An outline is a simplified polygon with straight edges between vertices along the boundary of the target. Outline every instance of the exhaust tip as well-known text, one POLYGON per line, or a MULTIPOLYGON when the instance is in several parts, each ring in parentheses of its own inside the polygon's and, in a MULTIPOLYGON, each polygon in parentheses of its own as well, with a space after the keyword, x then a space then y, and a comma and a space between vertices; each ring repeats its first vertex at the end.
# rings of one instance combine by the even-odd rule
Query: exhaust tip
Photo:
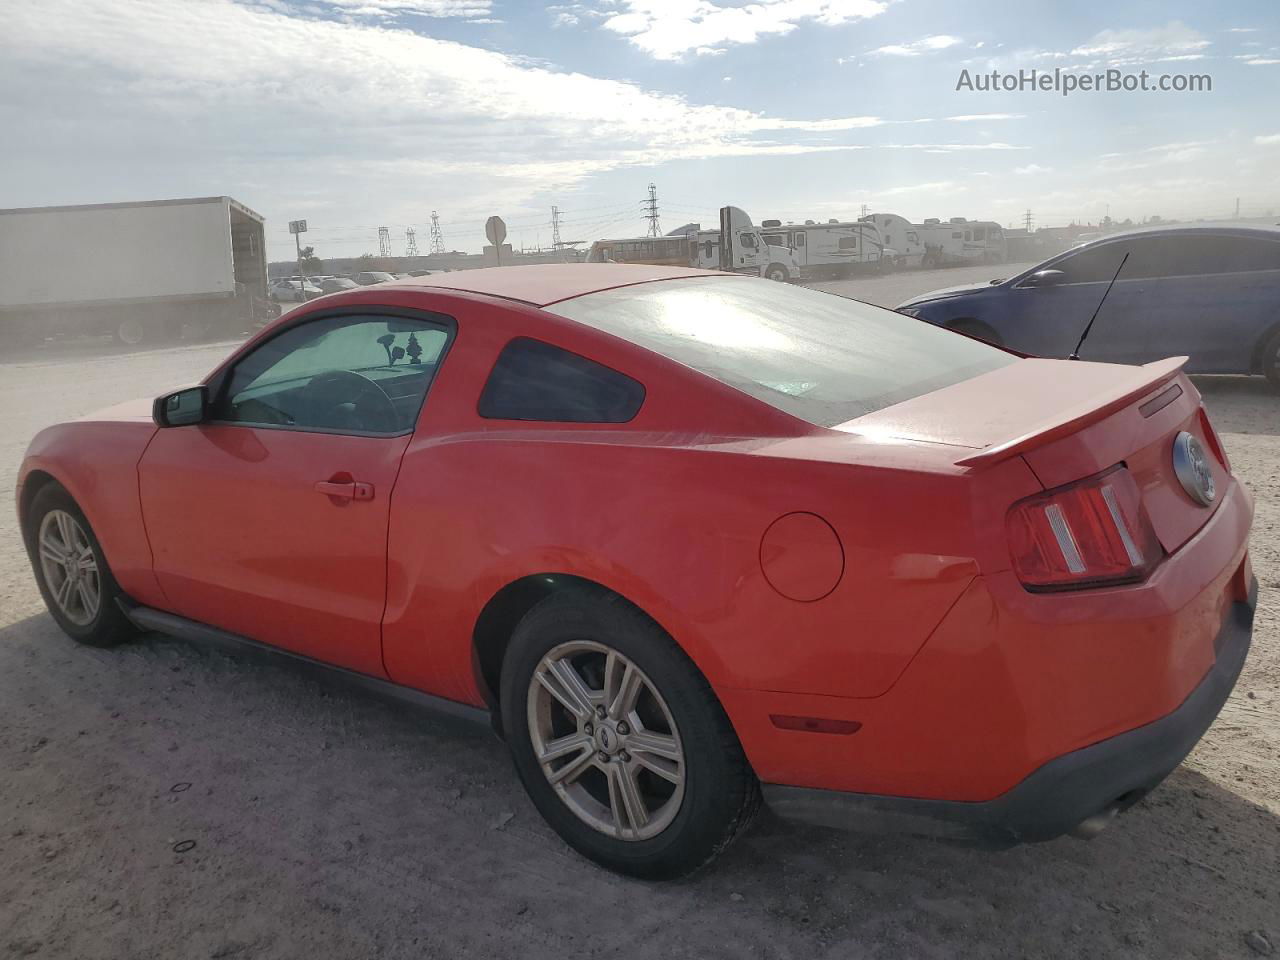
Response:
POLYGON ((1090 840, 1098 835, 1109 826, 1118 814, 1120 809, 1118 805, 1113 805, 1087 818, 1079 823, 1074 829, 1070 831, 1070 835, 1078 839, 1090 840))

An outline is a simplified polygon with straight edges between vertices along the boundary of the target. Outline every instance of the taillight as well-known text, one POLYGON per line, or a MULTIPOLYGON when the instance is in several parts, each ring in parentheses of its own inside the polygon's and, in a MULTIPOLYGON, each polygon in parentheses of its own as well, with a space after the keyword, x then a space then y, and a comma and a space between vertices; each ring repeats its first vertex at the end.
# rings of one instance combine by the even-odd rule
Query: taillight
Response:
POLYGON ((1027 589, 1034 591, 1066 590, 1143 581, 1163 556, 1163 550, 1141 504, 1140 494, 1131 474, 1121 465, 1081 481, 1022 500, 1011 508, 1006 522, 1015 573, 1027 589))
POLYGON ((1229 474, 1231 470, 1229 459, 1226 454, 1225 448, 1211 423, 1206 410, 1202 406, 1198 412, 1203 434, 1207 444, 1213 453, 1229 474))

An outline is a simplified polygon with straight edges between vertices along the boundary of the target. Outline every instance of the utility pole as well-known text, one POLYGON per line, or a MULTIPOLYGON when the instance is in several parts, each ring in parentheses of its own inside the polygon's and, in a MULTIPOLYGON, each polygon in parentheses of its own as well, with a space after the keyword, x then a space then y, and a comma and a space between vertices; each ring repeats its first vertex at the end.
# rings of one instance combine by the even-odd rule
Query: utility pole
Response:
POLYGON ((416 242, 416 230, 412 227, 407 227, 405 231, 405 238, 406 242, 405 249, 405 257, 415 257, 420 256, 416 242))
POLYGON ((1031 231, 1034 220, 1033 215, 1031 210, 1028 208, 1023 217, 1024 228, 1028 234, 1031 231))
POLYGON ((863 203, 861 206, 861 217, 866 218, 869 212, 869 208, 867 204, 863 203))
POLYGON ((434 255, 442 254, 445 252, 443 239, 437 211, 433 210, 431 213, 431 220, 429 254, 434 255))
POLYGON ((651 182, 648 187, 649 199, 643 202, 646 211, 644 216, 649 222, 647 236, 652 237, 660 236, 657 190, 655 184, 651 182))
POLYGON ((380 257, 385 258, 389 258, 393 255, 392 252, 389 228, 381 225, 378 229, 378 233, 380 257))
POLYGON ((1238 196, 1235 201, 1235 206, 1234 219, 1239 220, 1240 218, 1240 200, 1238 196))

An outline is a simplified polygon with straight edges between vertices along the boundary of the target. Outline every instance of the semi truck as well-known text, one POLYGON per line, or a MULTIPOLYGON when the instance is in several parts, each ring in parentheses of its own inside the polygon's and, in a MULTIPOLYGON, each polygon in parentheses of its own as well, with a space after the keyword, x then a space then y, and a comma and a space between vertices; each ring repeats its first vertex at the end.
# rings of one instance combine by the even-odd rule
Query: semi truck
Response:
POLYGON ((263 217, 228 196, 0 210, 0 338, 10 343, 70 334, 110 334, 127 345, 173 340, 193 330, 201 334, 240 333, 276 310, 268 301, 263 217))
POLYGON ((586 262, 617 262, 687 266, 760 276, 784 282, 797 277, 799 268, 790 251, 783 247, 770 245, 745 212, 737 207, 727 206, 720 209, 720 228, 702 231, 695 223, 675 235, 595 241, 588 254, 586 262))

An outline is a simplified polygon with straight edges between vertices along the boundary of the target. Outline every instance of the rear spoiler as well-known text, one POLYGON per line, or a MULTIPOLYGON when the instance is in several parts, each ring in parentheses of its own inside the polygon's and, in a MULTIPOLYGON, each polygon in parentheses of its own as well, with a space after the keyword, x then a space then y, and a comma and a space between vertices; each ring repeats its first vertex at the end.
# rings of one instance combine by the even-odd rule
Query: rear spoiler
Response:
POLYGON ((1182 356, 1169 358, 1132 368, 1132 378, 1120 381, 1108 389, 1090 396, 1077 405, 1065 407, 1059 416, 1047 419, 1033 429, 955 461, 960 466, 977 466, 990 464, 1011 458, 1031 449, 1076 432, 1085 426, 1103 419, 1164 384, 1178 374, 1190 358, 1182 356))

